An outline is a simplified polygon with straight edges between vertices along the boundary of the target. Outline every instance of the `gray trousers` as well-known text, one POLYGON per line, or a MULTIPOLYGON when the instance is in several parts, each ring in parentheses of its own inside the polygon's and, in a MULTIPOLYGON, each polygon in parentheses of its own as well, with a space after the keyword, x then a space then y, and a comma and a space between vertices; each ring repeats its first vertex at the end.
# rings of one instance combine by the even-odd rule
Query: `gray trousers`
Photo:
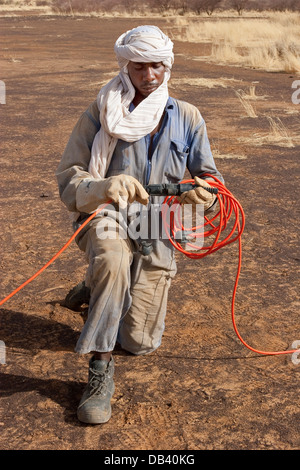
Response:
POLYGON ((137 249, 137 243, 126 236, 116 236, 115 221, 112 221, 111 238, 107 229, 107 218, 100 217, 92 220, 81 237, 77 242, 80 249, 86 253, 88 264, 86 279, 86 284, 91 290, 91 295, 87 320, 83 328, 75 349, 78 353, 83 354, 94 351, 101 352, 108 352, 113 350, 118 340, 122 348, 136 355, 150 353, 160 346, 165 324, 168 293, 171 281, 176 272, 176 266, 173 248, 168 240, 153 240, 153 250, 150 256, 143 256, 137 249), (104 222, 106 226, 105 239, 101 228, 104 222))

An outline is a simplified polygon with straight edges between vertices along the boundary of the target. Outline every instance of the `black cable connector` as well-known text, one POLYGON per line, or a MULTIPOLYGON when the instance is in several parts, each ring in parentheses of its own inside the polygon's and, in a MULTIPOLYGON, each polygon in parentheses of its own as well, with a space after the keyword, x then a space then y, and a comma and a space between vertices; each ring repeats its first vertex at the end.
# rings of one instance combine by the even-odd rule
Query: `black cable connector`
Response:
MULTIPOLYGON (((145 188, 149 195, 164 196, 178 196, 188 191, 195 189, 200 186, 191 183, 184 183, 180 184, 170 183, 166 183, 164 184, 148 184, 145 188)), ((218 188, 212 186, 208 187, 201 186, 204 189, 212 194, 218 194, 218 188)))

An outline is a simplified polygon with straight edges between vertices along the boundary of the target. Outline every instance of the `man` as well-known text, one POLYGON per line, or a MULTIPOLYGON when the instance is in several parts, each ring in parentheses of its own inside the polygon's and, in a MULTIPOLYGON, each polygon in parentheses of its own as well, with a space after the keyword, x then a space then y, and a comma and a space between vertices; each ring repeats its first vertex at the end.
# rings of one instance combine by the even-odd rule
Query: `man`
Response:
POLYGON ((81 354, 93 353, 89 363, 89 381, 77 410, 79 420, 86 423, 103 423, 109 420, 111 413, 111 398, 114 392, 114 359, 112 354, 117 340, 123 349, 137 355, 150 353, 159 347, 164 329, 168 290, 176 271, 173 247, 169 241, 161 237, 151 240, 152 248, 151 256, 144 256, 138 241, 129 235, 126 225, 131 218, 130 208, 135 204, 148 205, 149 197, 144 188, 145 184, 176 182, 181 181, 187 168, 198 185, 196 189, 183 194, 182 201, 202 205, 205 211, 215 203, 215 197, 200 186, 210 186, 201 176, 206 173, 222 178, 215 165, 211 152, 204 121, 199 112, 194 106, 169 97, 168 82, 174 59, 172 41, 156 26, 140 26, 121 35, 114 45, 121 73, 100 90, 97 99, 80 118, 72 133, 58 168, 57 175, 61 199, 74 215, 76 228, 103 203, 111 200, 113 204, 97 215, 77 237, 79 248, 85 252, 89 263, 86 278, 86 284, 90 290, 90 296, 88 316, 76 346, 76 351, 81 354), (127 222, 122 216, 122 210, 129 205, 127 222))

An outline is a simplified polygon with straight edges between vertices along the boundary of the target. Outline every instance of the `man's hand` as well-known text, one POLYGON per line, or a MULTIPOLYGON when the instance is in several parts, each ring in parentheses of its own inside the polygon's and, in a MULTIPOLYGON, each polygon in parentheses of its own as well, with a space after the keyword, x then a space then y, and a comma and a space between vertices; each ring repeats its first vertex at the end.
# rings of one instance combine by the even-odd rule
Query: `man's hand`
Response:
POLYGON ((105 180, 105 190, 107 199, 111 200, 115 203, 119 204, 121 208, 126 208, 127 202, 132 203, 133 201, 137 201, 147 206, 149 199, 149 195, 141 184, 138 180, 131 176, 122 174, 123 175, 111 176, 105 180))
POLYGON ((204 189, 202 187, 210 187, 209 183, 205 180, 195 176, 194 180, 197 188, 193 189, 182 194, 178 199, 181 204, 200 204, 204 205, 204 210, 209 209, 213 204, 215 202, 216 196, 215 194, 212 194, 204 189))
POLYGON ((121 208, 125 208, 128 202, 130 203, 136 200, 146 206, 150 197, 138 180, 128 175, 121 174, 103 179, 84 179, 78 186, 76 194, 76 206, 78 211, 81 212, 91 213, 96 210, 99 205, 109 201, 119 204, 121 208))

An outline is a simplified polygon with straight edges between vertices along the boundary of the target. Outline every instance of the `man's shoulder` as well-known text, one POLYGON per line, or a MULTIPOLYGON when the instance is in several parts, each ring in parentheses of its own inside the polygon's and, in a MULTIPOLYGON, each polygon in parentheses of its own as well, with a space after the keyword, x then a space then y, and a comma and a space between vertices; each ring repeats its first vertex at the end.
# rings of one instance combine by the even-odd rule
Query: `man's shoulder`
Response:
POLYGON ((92 121, 94 125, 98 128, 100 127, 99 116, 99 111, 96 99, 95 101, 90 104, 83 114, 88 117, 90 121, 92 121))
POLYGON ((169 103, 174 108, 182 115, 187 118, 194 119, 198 120, 198 121, 202 119, 201 114, 198 108, 194 105, 190 103, 183 100, 178 99, 171 97, 170 96, 169 103))

